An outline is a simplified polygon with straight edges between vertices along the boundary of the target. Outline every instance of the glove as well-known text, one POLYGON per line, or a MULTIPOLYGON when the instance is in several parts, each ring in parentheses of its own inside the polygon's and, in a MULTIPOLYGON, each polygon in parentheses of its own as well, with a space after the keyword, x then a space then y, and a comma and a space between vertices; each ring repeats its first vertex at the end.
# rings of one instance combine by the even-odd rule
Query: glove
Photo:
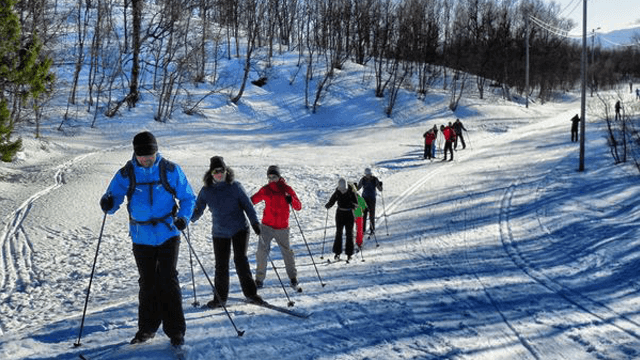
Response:
POLYGON ((381 182, 379 183, 380 187, 380 191, 384 190, 383 189, 383 183, 381 182))
POLYGON ((330 209, 332 207, 328 204, 326 204, 325 207, 326 209, 330 209))
POLYGON ((185 218, 181 217, 174 219, 174 223, 176 227, 179 231, 183 231, 187 226, 187 222, 185 218))
POLYGON ((110 195, 105 195, 101 198, 100 202, 100 206, 103 212, 105 212, 105 213, 109 211, 113 208, 114 204, 114 200, 112 196, 110 195))
POLYGON ((260 225, 256 223, 257 224, 251 224, 252 227, 256 235, 260 235, 261 231, 260 225))
POLYGON ((293 203, 292 202, 292 196, 290 194, 286 194, 285 197, 286 202, 289 204, 293 203))

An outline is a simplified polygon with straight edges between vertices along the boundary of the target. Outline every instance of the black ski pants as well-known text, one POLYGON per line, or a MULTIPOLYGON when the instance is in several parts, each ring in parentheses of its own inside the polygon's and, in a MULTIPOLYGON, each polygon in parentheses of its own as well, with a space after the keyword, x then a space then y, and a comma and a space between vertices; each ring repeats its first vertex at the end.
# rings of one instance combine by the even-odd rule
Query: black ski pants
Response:
POLYGON ((444 156, 443 160, 446 160, 447 158, 447 151, 449 151, 450 155, 450 159, 453 160, 453 146, 452 148, 453 142, 451 141, 447 141, 445 142, 444 151, 444 156))
POLYGON ((364 198, 367 205, 367 208, 363 212, 363 232, 367 233, 366 232, 367 224, 367 220, 369 217, 369 229, 375 232, 375 218, 376 198, 364 198))
POLYGON ((460 134, 456 134, 455 142, 454 145, 454 149, 457 149, 458 143, 458 141, 460 141, 463 149, 467 148, 466 147, 466 146, 462 132, 458 133, 460 134))
POLYGON ((432 146, 431 144, 427 144, 425 143, 424 151, 424 155, 423 158, 426 159, 431 159, 432 151, 432 146))
POLYGON ((218 300, 224 303, 228 299, 229 285, 229 265, 231 248, 233 245, 234 262, 237 275, 239 279, 242 290, 245 297, 251 297, 257 295, 257 289, 251 273, 250 267, 247 255, 247 250, 249 239, 249 234, 248 230, 241 230, 230 238, 213 237, 213 245, 215 260, 215 277, 214 281, 216 292, 215 296, 220 297, 218 300))
POLYGON ((343 210, 339 208, 336 212, 336 216, 335 220, 336 224, 336 232, 335 239, 332 250, 334 254, 338 255, 342 253, 342 243, 343 229, 346 235, 345 248, 345 253, 349 256, 353 255, 354 249, 353 229, 355 221, 352 209, 343 210))
POLYGON ((162 322, 164 333, 170 338, 179 337, 184 337, 186 326, 182 305, 181 291, 176 268, 179 251, 180 237, 176 236, 169 239, 160 245, 156 246, 133 244, 133 251, 139 274, 139 296, 138 319, 138 331, 142 333, 155 333, 162 322))

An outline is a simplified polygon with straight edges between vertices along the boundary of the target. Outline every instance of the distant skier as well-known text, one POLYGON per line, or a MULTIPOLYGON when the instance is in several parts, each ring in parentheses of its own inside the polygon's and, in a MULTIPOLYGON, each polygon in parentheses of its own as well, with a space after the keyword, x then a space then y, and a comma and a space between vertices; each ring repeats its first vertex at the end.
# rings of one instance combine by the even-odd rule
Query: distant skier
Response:
POLYGON ((290 286, 300 292, 297 276, 294 253, 290 245, 289 230, 290 205, 296 211, 300 211, 302 207, 297 195, 281 176, 280 169, 277 165, 270 165, 267 170, 268 184, 264 186, 250 198, 254 205, 264 200, 265 204, 262 220, 260 240, 257 247, 256 258, 256 271, 255 280, 257 288, 262 288, 264 280, 266 276, 268 255, 271 249, 271 239, 275 240, 281 252, 287 274, 290 280, 290 286))
POLYGON ((423 135, 425 143, 424 146, 424 159, 432 159, 433 143, 436 137, 433 131, 433 129, 428 129, 423 135))
POLYGON ((620 116, 621 104, 619 100, 615 103, 615 120, 619 120, 620 118, 620 116))
POLYGON ((347 257, 347 261, 351 259, 354 249, 353 229, 354 225, 354 210, 358 202, 355 193, 349 188, 345 179, 340 178, 336 189, 325 206, 328 210, 337 202, 337 208, 335 217, 336 231, 333 247, 334 259, 338 261, 343 250, 342 241, 342 236, 344 230, 346 237, 344 250, 347 257))
POLYGON ((364 213, 363 224, 363 231, 366 232, 367 219, 369 216, 369 233, 372 234, 375 232, 375 223, 376 203, 377 191, 383 191, 383 183, 375 175, 374 177, 370 168, 365 168, 363 177, 359 181, 357 187, 358 190, 363 189, 362 196, 366 202, 367 206, 364 213))
POLYGON ((462 149, 466 149, 466 146, 463 135, 463 131, 467 131, 467 130, 458 118, 453 124, 453 128, 455 132, 454 150, 455 148, 456 150, 458 145, 458 141, 459 139, 462 145, 462 149))
POLYGON ((156 139, 152 133, 146 131, 137 134, 133 139, 134 154, 132 160, 115 174, 100 202, 101 209, 108 214, 114 214, 127 196, 127 209, 129 213, 129 234, 133 243, 132 248, 136 263, 139 277, 138 312, 138 330, 131 342, 132 344, 145 342, 154 337, 161 323, 164 332, 170 339, 172 346, 183 345, 186 326, 182 305, 181 291, 176 267, 178 260, 180 240, 180 232, 185 229, 194 208, 195 196, 184 173, 179 166, 165 159, 157 152, 158 148, 156 139))
POLYGON ((636 91, 636 100, 640 100, 640 88, 637 88, 636 91))
POLYGON ((571 120, 572 124, 571 129, 571 141, 576 143, 579 139, 578 138, 578 131, 580 120, 580 118, 577 113, 571 120))
POLYGON ((449 161, 453 161, 453 143, 455 142, 455 138, 456 138, 455 132, 451 126, 447 126, 441 125, 441 131, 443 135, 445 140, 444 153, 444 157, 442 161, 446 161, 447 159, 447 150, 450 154, 450 158, 449 161))

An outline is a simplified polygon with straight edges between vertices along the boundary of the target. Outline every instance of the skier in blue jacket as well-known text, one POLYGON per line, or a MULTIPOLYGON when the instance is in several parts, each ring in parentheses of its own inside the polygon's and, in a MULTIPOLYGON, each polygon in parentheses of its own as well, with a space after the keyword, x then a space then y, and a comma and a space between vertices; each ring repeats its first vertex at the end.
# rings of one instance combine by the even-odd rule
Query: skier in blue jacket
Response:
POLYGON ((233 246, 235 268, 244 295, 249 301, 259 304, 263 303, 263 299, 257 294, 257 288, 251 273, 247 255, 247 249, 250 235, 249 228, 245 215, 249 217, 250 223, 256 234, 260 236, 260 224, 256 212, 252 203, 241 184, 234 179, 234 173, 232 169, 226 166, 221 156, 215 156, 210 159, 210 167, 204 176, 204 185, 198 195, 191 221, 195 223, 202 215, 207 206, 212 214, 212 233, 215 262, 215 290, 214 299, 206 304, 211 308, 216 308, 225 304, 228 296, 229 286, 229 265, 231 246, 233 246))
POLYGON ((156 138, 149 132, 141 132, 133 138, 134 154, 132 160, 115 174, 100 201, 101 209, 108 214, 114 214, 127 196, 127 209, 129 213, 129 233, 133 243, 133 251, 139 274, 138 330, 131 343, 144 342, 154 337, 161 323, 164 332, 171 340, 172 345, 183 345, 186 326, 182 305, 182 297, 176 267, 179 253, 180 233, 187 225, 195 204, 195 196, 185 175, 179 166, 166 160, 157 152, 158 148, 156 138))

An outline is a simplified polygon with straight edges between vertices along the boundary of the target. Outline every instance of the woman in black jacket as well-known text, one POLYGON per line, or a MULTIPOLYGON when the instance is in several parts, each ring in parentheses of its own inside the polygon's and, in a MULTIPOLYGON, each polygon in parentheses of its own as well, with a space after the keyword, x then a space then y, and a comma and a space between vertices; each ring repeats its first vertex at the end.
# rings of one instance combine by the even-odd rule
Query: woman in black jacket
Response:
POLYGON ((335 217, 336 227, 336 233, 333 247, 334 259, 339 260, 342 249, 342 234, 344 228, 346 235, 345 252, 348 257, 347 261, 351 259, 354 251, 353 229, 355 220, 353 212, 357 205, 357 198, 354 192, 348 187, 345 178, 339 178, 338 186, 325 206, 328 210, 337 202, 337 209, 335 217))

